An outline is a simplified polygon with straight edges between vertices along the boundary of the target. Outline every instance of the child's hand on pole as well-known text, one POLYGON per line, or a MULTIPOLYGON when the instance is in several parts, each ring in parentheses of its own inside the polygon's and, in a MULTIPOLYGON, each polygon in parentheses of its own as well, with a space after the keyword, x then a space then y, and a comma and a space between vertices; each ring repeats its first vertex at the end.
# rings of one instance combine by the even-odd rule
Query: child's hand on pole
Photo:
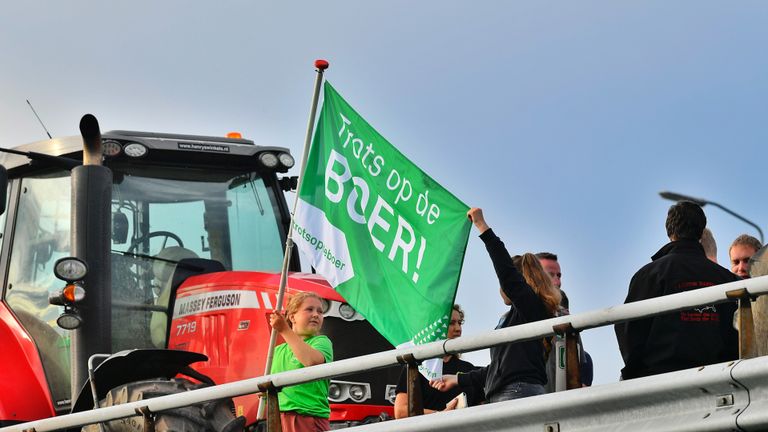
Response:
POLYGON ((270 326, 274 329, 281 334, 287 331, 291 331, 291 329, 286 319, 285 320, 284 312, 273 312, 270 316, 270 326))

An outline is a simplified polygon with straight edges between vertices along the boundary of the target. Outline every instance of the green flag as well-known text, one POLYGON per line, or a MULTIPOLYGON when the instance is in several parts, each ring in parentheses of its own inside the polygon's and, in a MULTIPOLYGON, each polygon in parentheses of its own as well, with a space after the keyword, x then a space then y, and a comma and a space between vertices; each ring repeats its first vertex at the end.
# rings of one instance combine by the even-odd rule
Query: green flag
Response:
POLYGON ((313 267, 393 345, 418 344, 445 339, 471 225, 466 216, 468 207, 411 162, 373 128, 326 82, 324 89, 324 102, 305 170, 293 227, 295 243, 309 258, 313 267))

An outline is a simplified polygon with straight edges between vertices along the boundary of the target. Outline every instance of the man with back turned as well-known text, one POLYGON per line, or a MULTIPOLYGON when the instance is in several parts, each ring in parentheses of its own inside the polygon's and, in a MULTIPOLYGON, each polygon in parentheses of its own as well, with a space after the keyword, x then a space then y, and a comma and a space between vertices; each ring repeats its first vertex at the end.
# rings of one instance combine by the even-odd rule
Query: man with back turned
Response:
MULTIPOLYGON (((615 329, 625 366, 622 370, 622 379, 628 379, 668 372, 731 360, 738 357, 738 336, 732 325, 732 319, 736 306, 732 301, 616 324, 615 329)), ((688 201, 681 201, 670 207, 666 222, 667 235, 671 240, 652 257, 652 262, 644 266, 632 277, 625 303, 628 303, 735 281, 739 278, 726 269, 708 259, 699 241, 706 224, 706 216, 699 205, 688 201)))

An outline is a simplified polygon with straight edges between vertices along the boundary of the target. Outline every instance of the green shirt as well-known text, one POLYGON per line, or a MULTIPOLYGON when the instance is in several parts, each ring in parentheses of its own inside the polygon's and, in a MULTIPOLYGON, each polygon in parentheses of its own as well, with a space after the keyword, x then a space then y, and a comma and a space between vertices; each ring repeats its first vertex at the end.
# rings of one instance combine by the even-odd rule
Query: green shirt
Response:
MULTIPOLYGON (((319 380, 312 382, 286 387, 281 390, 278 395, 280 411, 294 411, 301 415, 305 415, 326 418, 330 418, 330 409, 328 397, 329 380, 319 380)), ((304 367, 297 359, 286 342, 275 347, 271 372, 272 374, 299 369, 304 367)), ((332 344, 329 338, 323 335, 309 337, 304 342, 323 354, 326 363, 333 361, 333 351, 332 344)))

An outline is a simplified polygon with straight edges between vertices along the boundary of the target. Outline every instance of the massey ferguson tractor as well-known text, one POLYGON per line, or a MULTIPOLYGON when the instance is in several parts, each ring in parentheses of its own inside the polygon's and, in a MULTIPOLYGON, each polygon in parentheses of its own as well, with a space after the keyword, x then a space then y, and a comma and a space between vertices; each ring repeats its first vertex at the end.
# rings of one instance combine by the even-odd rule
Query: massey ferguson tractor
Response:
MULTIPOLYGON (((46 140, 2 151, 0 161, 5 169, 0 181, 0 237, 1 257, 0 346, 3 350, 0 371, 0 427, 67 413, 149 398, 263 375, 271 330, 267 318, 275 306, 290 215, 283 193, 295 189, 296 177, 281 176, 295 163, 286 148, 259 146, 246 139, 120 131, 100 133, 96 119, 87 114, 80 123, 83 136, 46 140)), ((393 348, 344 299, 315 274, 299 273, 299 258, 293 255, 286 296, 299 291, 315 291, 326 301, 324 332, 333 342, 336 360, 393 348)), ((395 385, 400 371, 395 368, 330 381, 331 421, 335 427, 371 422, 392 415, 395 385)), ((257 394, 156 413, 154 430, 229 431, 256 428, 257 394)), ((141 416, 87 427, 83 430, 142 430, 141 416)))

